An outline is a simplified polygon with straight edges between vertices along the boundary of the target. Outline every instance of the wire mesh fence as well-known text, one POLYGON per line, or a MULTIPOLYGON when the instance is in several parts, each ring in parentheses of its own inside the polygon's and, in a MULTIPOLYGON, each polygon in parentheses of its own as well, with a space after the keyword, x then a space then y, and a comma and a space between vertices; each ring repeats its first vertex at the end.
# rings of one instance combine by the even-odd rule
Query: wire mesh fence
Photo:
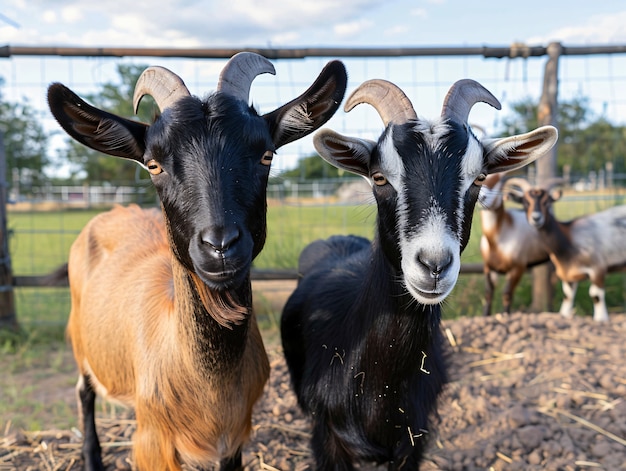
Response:
MULTIPOLYGON (((329 59, 338 58, 345 63, 349 76, 348 93, 365 80, 373 78, 387 79, 401 87, 412 101, 419 117, 437 117, 449 86, 459 78, 473 78, 492 91, 502 104, 501 112, 484 105, 474 107, 470 119, 490 134, 502 128, 504 118, 512 114, 514 105, 524 98, 538 103, 544 79, 545 48, 531 48, 516 45, 505 48, 459 48, 384 50, 309 50, 300 57, 292 50, 260 51, 273 59, 277 76, 261 75, 252 83, 251 98, 253 105, 262 112, 268 112, 304 92, 329 59)), ((19 181, 14 181, 9 171, 7 187, 11 196, 8 206, 8 237, 14 276, 44 275, 66 261, 69 248, 76 235, 90 217, 111 203, 157 205, 143 174, 138 180, 108 187, 86 187, 54 186, 52 180, 67 171, 63 159, 53 158, 54 168, 45 169, 52 179, 50 183, 26 195, 19 192, 19 181)), ((116 83, 120 64, 149 65, 158 64, 169 68, 183 77, 193 95, 204 96, 214 89, 227 56, 191 57, 191 53, 168 51, 168 57, 160 57, 137 50, 134 56, 114 57, 95 52, 96 56, 84 57, 79 53, 61 57, 56 50, 45 54, 0 54, 0 76, 5 81, 1 89, 3 100, 16 102, 25 99, 36 109, 46 131, 51 134, 49 154, 61 157, 67 141, 47 109, 46 90, 51 82, 61 81, 80 95, 95 94, 107 83, 116 83)), ((375 219, 375 211, 368 189, 347 176, 340 180, 301 181, 297 179, 279 178, 268 187, 269 209, 269 237, 276 241, 257 261, 256 266, 262 270, 293 268, 294 257, 308 240, 338 232, 371 235, 375 219)), ((560 61, 558 98, 563 101, 582 96, 587 97, 592 112, 619 127, 626 122, 626 58, 624 48, 565 48, 560 61)), ((598 174, 590 160, 587 172, 569 176, 572 187, 560 205, 576 201, 576 215, 595 211, 607 205, 624 204, 624 174, 598 174)), ((69 310, 69 297, 66 289, 54 288, 20 287, 15 293, 18 315, 24 320, 41 323, 63 323, 69 310)), ((382 130, 380 118, 371 107, 357 107, 348 114, 340 110, 326 126, 345 134, 376 139, 382 130)), ((285 146, 274 159, 272 177, 278 177, 285 171, 297 167, 302 158, 315 154, 310 137, 285 146)), ((471 248, 465 259, 470 262, 480 262, 478 248, 471 248)), ((472 281, 474 291, 482 293, 482 281, 472 281)), ((479 226, 473 236, 475 242, 479 237, 479 226)))

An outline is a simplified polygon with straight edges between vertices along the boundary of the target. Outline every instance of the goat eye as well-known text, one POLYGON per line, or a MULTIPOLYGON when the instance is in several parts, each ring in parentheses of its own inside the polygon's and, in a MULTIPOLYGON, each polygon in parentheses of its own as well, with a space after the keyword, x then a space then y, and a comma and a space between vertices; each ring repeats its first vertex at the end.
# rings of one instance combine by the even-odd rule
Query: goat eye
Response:
POLYGON ((263 155, 263 156, 261 160, 261 164, 268 166, 270 165, 273 159, 273 157, 274 153, 271 151, 266 151, 263 155))
POLYGON ((383 185, 387 184, 387 180, 385 176, 380 172, 376 172, 371 177, 375 184, 379 186, 383 186, 383 185))
POLYGON ((156 160, 152 159, 146 164, 146 168, 147 167, 149 172, 153 175, 157 175, 163 172, 163 168, 161 166, 156 160))
POLYGON ((475 179, 474 183, 477 185, 482 185, 486 179, 487 178, 487 174, 483 173, 480 173, 478 177, 475 179))

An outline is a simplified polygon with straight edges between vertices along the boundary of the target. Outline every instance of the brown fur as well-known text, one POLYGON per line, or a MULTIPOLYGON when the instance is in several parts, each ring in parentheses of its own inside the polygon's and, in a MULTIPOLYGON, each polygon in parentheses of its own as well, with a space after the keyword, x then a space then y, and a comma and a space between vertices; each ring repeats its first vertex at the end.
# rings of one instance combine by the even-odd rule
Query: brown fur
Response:
MULTIPOLYGON (((482 235, 487 243, 485 247, 481 246, 481 254, 485 263, 485 269, 491 269, 499 273, 505 273, 516 268, 516 261, 511 258, 509 254, 498 251, 499 242, 498 237, 500 229, 504 224, 510 224, 512 219, 502 206, 493 211, 497 214, 497 223, 495 227, 488 230, 484 228, 485 224, 483 223, 482 235), (489 250, 486 249, 488 245, 489 250)), ((522 272, 527 268, 524 265, 522 272)))
POLYGON ((480 246, 481 255, 483 260, 483 270, 485 277, 485 303, 483 307, 483 315, 491 315, 493 296, 498 274, 505 274, 506 282, 502 292, 503 312, 510 312, 515 290, 525 272, 528 268, 548 261, 548 254, 535 230, 530 227, 520 212, 505 208, 503 190, 505 174, 497 173, 488 176, 484 183, 484 188, 498 195, 485 198, 487 206, 481 213, 482 232, 480 246))
POLYGON ((201 330, 197 324, 215 300, 203 292, 201 282, 177 262, 170 250, 164 221, 160 212, 132 206, 128 208, 117 207, 94 218, 79 235, 70 252, 69 266, 72 306, 67 330, 80 371, 91 377, 95 389, 109 398, 134 406, 138 425, 134 440, 135 465, 141 470, 180 470, 179 456, 185 462, 203 464, 234 454, 248 436, 253 405, 260 396, 269 374, 269 365, 254 315, 242 316, 242 309, 230 298, 220 300, 221 306, 215 322, 206 321, 201 330), (240 328, 245 336, 243 353, 224 369, 207 367, 216 359, 205 359, 221 346, 207 344, 206 328, 215 331, 212 341, 219 343, 219 331, 240 328), (226 310, 244 326, 224 327, 226 310))

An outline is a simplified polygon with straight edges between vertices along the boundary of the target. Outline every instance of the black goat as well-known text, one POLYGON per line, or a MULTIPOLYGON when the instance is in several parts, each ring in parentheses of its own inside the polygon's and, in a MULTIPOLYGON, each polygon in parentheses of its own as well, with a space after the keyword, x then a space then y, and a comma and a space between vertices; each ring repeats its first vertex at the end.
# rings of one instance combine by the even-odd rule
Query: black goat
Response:
POLYGON ((251 81, 260 73, 275 73, 272 64, 262 56, 242 52, 231 59, 221 73, 217 91, 203 100, 192 96, 180 78, 166 69, 152 66, 142 73, 135 88, 134 109, 143 95, 150 94, 163 112, 152 125, 129 120, 92 107, 60 83, 49 87, 48 98, 51 111, 67 133, 81 143, 107 154, 134 160, 148 169, 161 201, 162 211, 118 207, 91 220, 72 246, 68 265, 72 306, 67 330, 80 373, 77 389, 84 436, 82 451, 86 470, 104 470, 94 419, 95 393, 134 407, 138 428, 133 438, 135 466, 141 471, 180 470, 183 462, 207 470, 218 459, 222 470, 242 469, 241 449, 250 432, 252 408, 261 394, 269 374, 269 364, 252 309, 250 266, 263 247, 266 234, 266 186, 274 150, 315 130, 333 115, 344 95, 347 78, 342 62, 331 61, 310 88, 299 97, 268 114, 260 115, 248 104, 251 81))
POLYGON ((470 130, 466 120, 472 106, 481 100, 499 109, 498 100, 478 83, 467 79, 456 83, 447 94, 440 120, 430 121, 418 119, 410 102, 401 90, 387 81, 373 80, 360 85, 344 105, 347 111, 362 102, 376 107, 386 127, 378 142, 344 136, 329 130, 319 131, 313 140, 320 155, 334 166, 362 175, 370 181, 378 207, 376 238, 370 243, 362 238, 337 236, 310 244, 301 255, 299 284, 284 308, 281 325, 284 351, 299 404, 313 421, 312 447, 318 470, 351 470, 355 461, 389 462, 389 470, 419 468, 429 428, 428 416, 434 411, 437 398, 446 380, 439 306, 455 285, 460 267, 460 255, 468 241, 473 211, 481 185, 488 173, 519 168, 535 160, 554 144, 558 136, 554 127, 545 127, 521 136, 479 141, 470 130))

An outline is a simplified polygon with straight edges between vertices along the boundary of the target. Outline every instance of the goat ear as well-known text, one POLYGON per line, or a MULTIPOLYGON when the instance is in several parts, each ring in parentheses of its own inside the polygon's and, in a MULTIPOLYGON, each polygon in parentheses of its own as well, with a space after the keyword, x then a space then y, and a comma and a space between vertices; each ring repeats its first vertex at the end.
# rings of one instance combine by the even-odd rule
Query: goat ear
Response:
POLYGON ((334 115, 343 99, 347 84, 347 75, 345 67, 341 61, 334 60, 328 63, 313 84, 300 96, 270 113, 263 116, 268 123, 274 144, 277 148, 301 138, 320 128, 324 124, 334 115))
POLYGON ((557 129, 552 126, 544 126, 528 133, 504 138, 494 139, 485 139, 481 142, 486 150, 489 173, 512 171, 523 167, 533 162, 548 152, 554 145, 557 141, 558 137, 557 129))
POLYGON ((553 203, 554 202, 558 200, 562 197, 562 190, 559 188, 555 189, 551 189, 549 192, 549 196, 553 203))
POLYGON ((334 166, 362 176, 369 177, 369 165, 371 154, 377 143, 372 141, 344 136, 329 129, 324 129, 315 134, 313 140, 314 146, 322 158, 334 166))
POLYGON ((79 142, 97 151, 107 154, 137 161, 143 164, 143 156, 145 149, 145 135, 148 125, 120 117, 89 105, 68 88, 58 82, 50 86, 48 90, 48 101, 51 112, 63 129, 73 138, 79 142))

